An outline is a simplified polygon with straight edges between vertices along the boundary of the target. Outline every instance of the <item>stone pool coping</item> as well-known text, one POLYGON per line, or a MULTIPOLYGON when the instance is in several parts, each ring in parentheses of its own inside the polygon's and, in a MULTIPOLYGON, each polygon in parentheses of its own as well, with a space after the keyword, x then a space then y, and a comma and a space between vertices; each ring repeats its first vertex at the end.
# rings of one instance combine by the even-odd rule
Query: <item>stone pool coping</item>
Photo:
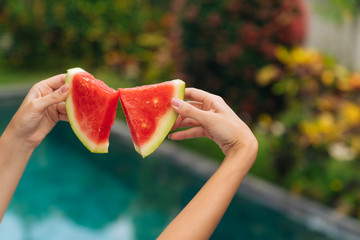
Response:
MULTIPOLYGON (((331 238, 345 240, 358 240, 360 235, 360 222, 354 219, 339 213, 328 207, 301 196, 296 196, 277 186, 252 175, 248 173, 237 192, 241 196, 274 210, 280 212, 286 216, 306 226, 310 229, 323 233, 331 238)), ((155 154, 167 155, 174 163, 195 173, 207 179, 215 172, 219 165, 215 160, 183 149, 169 141, 164 141, 155 154)))
MULTIPOLYGON (((355 219, 349 217, 341 214, 328 207, 303 197, 290 194, 288 191, 263 180, 250 174, 248 174, 238 190, 237 194, 269 208, 280 212, 291 219, 305 225, 309 228, 325 234, 334 239, 351 240, 359 239, 360 233, 360 222, 355 219)), ((153 154, 154 156, 158 155, 165 156, 175 164, 192 172, 206 179, 207 179, 215 172, 219 165, 215 160, 187 150, 166 139, 153 154)), ((4 100, 14 98, 18 99, 24 97, 30 88, 28 85, 12 86, 0 86, 0 100, 4 100)), ((131 136, 125 123, 116 121, 112 129, 112 134, 116 135, 132 146, 131 136)))

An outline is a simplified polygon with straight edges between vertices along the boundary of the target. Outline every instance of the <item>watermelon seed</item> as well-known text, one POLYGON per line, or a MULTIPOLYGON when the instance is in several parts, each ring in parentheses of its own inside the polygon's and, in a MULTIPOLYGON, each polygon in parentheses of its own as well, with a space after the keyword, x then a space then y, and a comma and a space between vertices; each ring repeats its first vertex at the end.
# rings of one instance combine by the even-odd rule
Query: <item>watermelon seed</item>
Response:
POLYGON ((156 108, 158 107, 158 102, 159 102, 158 98, 154 98, 153 101, 153 107, 156 108))

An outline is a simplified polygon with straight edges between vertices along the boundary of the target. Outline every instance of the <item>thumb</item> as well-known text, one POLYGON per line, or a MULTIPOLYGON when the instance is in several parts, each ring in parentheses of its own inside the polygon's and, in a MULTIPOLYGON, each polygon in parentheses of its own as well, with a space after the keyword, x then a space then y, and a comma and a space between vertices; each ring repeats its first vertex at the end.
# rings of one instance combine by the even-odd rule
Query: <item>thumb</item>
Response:
POLYGON ((176 98, 172 98, 171 103, 173 108, 177 113, 186 118, 189 118, 194 119, 203 124, 206 119, 207 119, 207 112, 197 108, 190 104, 186 102, 176 98))
POLYGON ((45 96, 40 99, 39 100, 40 109, 44 109, 54 104, 60 103, 66 99, 69 93, 69 86, 67 83, 63 85, 63 86, 52 93, 45 96))

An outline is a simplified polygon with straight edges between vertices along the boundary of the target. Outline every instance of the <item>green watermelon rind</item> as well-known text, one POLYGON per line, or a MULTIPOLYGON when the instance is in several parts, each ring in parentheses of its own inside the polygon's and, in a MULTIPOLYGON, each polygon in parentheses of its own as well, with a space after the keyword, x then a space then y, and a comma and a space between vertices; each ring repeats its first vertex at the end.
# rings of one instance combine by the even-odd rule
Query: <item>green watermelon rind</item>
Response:
MULTIPOLYGON (((140 147, 134 144, 135 150, 144 158, 151 154, 159 147, 166 137, 171 130, 178 116, 178 114, 171 108, 159 119, 157 124, 156 129, 151 138, 144 144, 140 147)), ((185 92, 185 82, 179 79, 174 80, 168 81, 173 83, 175 87, 175 91, 173 97, 183 100, 185 92)))
MULTIPOLYGON (((108 141, 103 143, 96 143, 87 137, 85 133, 82 131, 80 126, 75 116, 75 111, 71 92, 65 101, 66 109, 66 110, 70 125, 73 130, 75 134, 82 143, 90 152, 97 153, 107 153, 108 151, 109 143, 108 141)), ((87 72, 86 71, 80 68, 73 68, 68 70, 67 69, 66 79, 65 77, 65 82, 69 84, 70 89, 72 85, 72 81, 75 74, 83 72, 87 72)))

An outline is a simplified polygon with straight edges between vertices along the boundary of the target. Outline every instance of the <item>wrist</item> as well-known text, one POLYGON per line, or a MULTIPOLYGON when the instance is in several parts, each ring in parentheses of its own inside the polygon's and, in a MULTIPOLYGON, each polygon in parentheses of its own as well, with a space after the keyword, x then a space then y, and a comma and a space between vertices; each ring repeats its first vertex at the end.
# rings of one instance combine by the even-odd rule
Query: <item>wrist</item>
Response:
POLYGON ((35 148, 32 144, 29 143, 23 138, 17 134, 16 133, 16 128, 10 123, 0 137, 0 145, 5 148, 3 149, 7 149, 10 151, 15 151, 19 153, 29 153, 31 154, 35 148))
POLYGON ((240 140, 236 143, 227 151, 226 156, 225 158, 227 162, 232 162, 232 165, 240 167, 240 169, 244 170, 245 169, 246 171, 250 170, 256 159, 258 150, 258 143, 255 137, 256 136, 251 135, 246 141, 242 140, 240 142, 240 140))
POLYGON ((258 144, 257 140, 254 135, 250 135, 245 139, 238 139, 238 141, 235 141, 225 154, 226 156, 231 155, 236 155, 246 153, 246 155, 253 156, 256 158, 256 157, 258 150, 258 144))

